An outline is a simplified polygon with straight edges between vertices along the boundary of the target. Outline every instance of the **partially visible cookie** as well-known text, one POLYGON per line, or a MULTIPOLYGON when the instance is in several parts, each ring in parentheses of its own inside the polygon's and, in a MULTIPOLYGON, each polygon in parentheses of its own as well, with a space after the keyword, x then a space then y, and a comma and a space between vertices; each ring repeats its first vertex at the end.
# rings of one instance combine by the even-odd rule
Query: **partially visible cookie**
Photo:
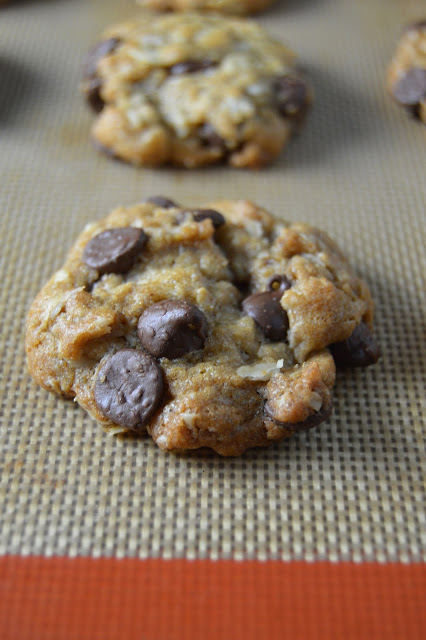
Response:
POLYGON ((387 80, 389 91, 397 102, 416 118, 426 124, 426 20, 422 20, 408 26, 401 37, 394 56, 387 73, 387 80))
POLYGON ((245 15, 257 13, 263 10, 267 7, 275 2, 275 0, 137 0, 138 4, 146 8, 158 11, 178 11, 176 12, 194 11, 211 12, 224 14, 245 15))
POLYGON ((254 23, 243 19, 183 13, 156 17, 145 17, 111 28, 91 51, 85 65, 83 89, 89 103, 98 116, 91 131, 96 146, 109 155, 137 165, 157 166, 167 164, 191 168, 217 163, 227 163, 236 167, 260 167, 272 162, 280 153, 295 130, 300 128, 311 101, 311 89, 295 68, 295 55, 254 23))
POLYGON ((237 455, 252 447, 265 446, 320 423, 331 415, 335 367, 329 345, 339 366, 366 366, 378 360, 379 352, 371 332, 373 305, 367 285, 356 276, 339 250, 325 233, 306 224, 277 221, 265 210, 247 201, 220 201, 201 209, 183 207, 158 196, 136 206, 117 209, 103 220, 87 225, 71 250, 64 265, 43 288, 30 308, 27 323, 26 346, 30 373, 44 388, 74 399, 109 432, 149 433, 163 450, 176 451, 208 447, 223 455, 237 455))

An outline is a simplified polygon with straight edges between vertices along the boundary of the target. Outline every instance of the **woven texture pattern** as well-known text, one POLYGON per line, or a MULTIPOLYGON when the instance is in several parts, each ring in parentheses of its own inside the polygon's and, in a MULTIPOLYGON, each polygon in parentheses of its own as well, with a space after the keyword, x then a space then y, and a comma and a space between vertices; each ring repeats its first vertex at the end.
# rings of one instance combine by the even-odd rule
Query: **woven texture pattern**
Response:
POLYGON ((307 125, 277 165, 257 173, 220 168, 194 172, 134 169, 96 154, 88 138, 91 117, 78 91, 82 57, 102 29, 112 22, 132 15, 133 2, 110 0, 41 2, 33 0, 0 9, 0 232, 1 236, 0 341, 1 356, 0 443, 0 553, 151 557, 363 560, 411 562, 425 560, 424 485, 425 344, 424 339, 425 275, 426 129, 401 113, 384 91, 384 73, 403 24, 421 16, 422 2, 331 0, 286 0, 259 18, 262 25, 297 51, 315 88, 316 100, 307 125), (378 365, 366 371, 340 372, 335 391, 335 410, 331 421, 276 447, 250 452, 237 460, 197 454, 176 457, 160 452, 150 439, 135 440, 107 437, 78 406, 37 388, 26 372, 23 344, 26 312, 35 294, 60 264, 74 239, 88 221, 105 216, 115 205, 130 204, 159 192, 191 207, 219 197, 252 199, 285 219, 305 221, 326 229, 343 249, 360 275, 369 282, 376 304, 376 333, 384 355, 378 365))

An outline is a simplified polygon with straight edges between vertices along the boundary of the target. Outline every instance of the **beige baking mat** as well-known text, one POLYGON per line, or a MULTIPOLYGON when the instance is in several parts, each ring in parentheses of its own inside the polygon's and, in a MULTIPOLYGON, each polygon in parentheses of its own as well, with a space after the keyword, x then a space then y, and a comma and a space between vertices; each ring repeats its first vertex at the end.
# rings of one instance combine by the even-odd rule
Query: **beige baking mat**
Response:
POLYGON ((0 9, 0 200, 1 276, 0 297, 1 397, 0 456, 2 467, 0 494, 0 553, 126 556, 201 557, 418 561, 424 559, 424 473, 425 351, 424 332, 425 280, 426 128, 408 119, 391 101, 382 87, 385 68, 402 25, 422 13, 423 2, 398 0, 283 0, 258 19, 268 30, 298 51, 315 87, 316 102, 306 127, 277 165, 257 173, 223 168, 191 172, 168 170, 139 170, 97 155, 87 138, 91 119, 77 88, 83 54, 104 27, 137 11, 130 0, 27 0, 0 9), (204 455, 175 456, 162 453, 150 440, 121 440, 106 436, 78 406, 39 389, 26 374, 23 344, 25 317, 34 295, 59 265, 84 223, 103 216, 115 205, 132 203, 158 192, 191 206, 216 198, 251 198, 285 219, 308 221, 324 228, 341 244, 359 273, 369 281, 376 303, 376 331, 384 355, 378 365, 368 370, 340 373, 336 387, 334 415, 329 423, 268 450, 255 450, 236 460, 204 455))

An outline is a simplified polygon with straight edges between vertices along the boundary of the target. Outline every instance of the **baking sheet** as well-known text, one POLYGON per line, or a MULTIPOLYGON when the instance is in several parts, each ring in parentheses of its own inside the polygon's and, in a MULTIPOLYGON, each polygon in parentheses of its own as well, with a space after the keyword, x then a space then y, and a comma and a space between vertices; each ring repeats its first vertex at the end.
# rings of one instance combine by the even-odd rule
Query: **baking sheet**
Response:
POLYGON ((0 229, 1 244, 0 333, 1 364, 0 455, 2 478, 0 489, 0 553, 59 555, 260 559, 416 561, 425 560, 424 527, 425 291, 426 128, 410 120, 391 102, 384 89, 384 72, 403 24, 421 16, 424 3, 412 0, 284 0, 257 18, 264 27, 296 50, 314 85, 316 101, 306 127, 275 166, 258 172, 219 168, 197 171, 136 169, 97 155, 87 137, 92 119, 78 91, 82 58, 103 27, 139 12, 131 0, 15 1, 0 10, 0 229), (23 342, 26 313, 34 296, 62 260, 77 234, 88 221, 105 216, 115 205, 132 203, 159 192, 191 207, 219 197, 252 199, 285 219, 306 221, 326 229, 339 243, 359 273, 369 282, 376 304, 376 332, 384 355, 378 365, 367 370, 340 372, 335 391, 335 412, 330 422, 270 449, 253 451, 232 460, 204 454, 174 456, 160 451, 150 439, 122 440, 106 436, 78 406, 39 389, 26 373, 23 342))

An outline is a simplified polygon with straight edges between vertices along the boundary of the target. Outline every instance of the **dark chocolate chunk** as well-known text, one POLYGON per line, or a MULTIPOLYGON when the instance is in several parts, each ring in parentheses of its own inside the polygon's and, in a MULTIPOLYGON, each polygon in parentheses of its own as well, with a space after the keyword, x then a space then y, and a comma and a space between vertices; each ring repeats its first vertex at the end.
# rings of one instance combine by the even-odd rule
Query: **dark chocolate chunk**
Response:
POLYGON ((245 299, 242 304, 243 311, 248 315, 253 318, 264 334, 269 339, 273 341, 280 341, 285 340, 289 326, 288 318, 286 313, 279 302, 282 295, 281 287, 278 289, 252 294, 245 299))
POLYGON ((112 38, 101 41, 91 48, 86 58, 83 68, 83 76, 85 81, 84 90, 87 102, 96 113, 100 113, 105 105, 100 93, 102 86, 102 81, 97 74, 97 65, 101 59, 116 49, 121 42, 120 38, 112 38))
POLYGON ((177 300, 164 300, 146 309, 141 316, 138 323, 138 336, 144 348, 156 357, 165 357, 172 359, 180 357, 189 352, 200 349, 204 346, 208 331, 208 324, 204 313, 197 307, 189 302, 177 300))
POLYGON ((294 432, 303 431, 308 430, 317 426, 331 416, 333 407, 331 402, 330 406, 325 408, 321 407, 319 411, 313 414, 303 421, 296 423, 285 423, 275 419, 267 402, 266 401, 264 409, 265 414, 277 424, 286 428, 294 432))
POLYGON ((164 386, 162 371, 156 360, 142 351, 134 349, 124 349, 115 353, 100 369, 97 375, 94 392, 95 400, 98 409, 108 418, 119 425, 135 431, 141 430, 155 412, 162 398, 164 386))
POLYGON ((277 78, 274 82, 273 87, 277 100, 279 113, 286 117, 300 118, 305 115, 308 105, 308 91, 306 83, 300 78, 292 76, 284 76, 277 78))
POLYGON ((210 219, 214 227, 214 228, 218 228, 223 225, 224 225, 226 221, 223 215, 219 212, 215 210, 211 209, 192 209, 191 212, 195 221, 200 222, 206 219, 210 219))
POLYGON ((162 208, 171 208, 178 207, 177 203, 172 200, 162 196, 152 196, 147 199, 146 202, 154 204, 162 208))
POLYGON ((408 108, 415 108, 419 103, 421 101, 426 98, 426 69, 417 67, 409 70, 397 81, 393 87, 392 92, 395 99, 402 105, 408 108))
POLYGON ((125 227, 119 228, 109 229, 99 234, 90 240, 86 246, 83 253, 83 259, 87 266, 97 270, 100 274, 109 273, 122 273, 128 271, 133 264, 137 256, 143 249, 147 241, 147 237, 143 230, 135 227, 125 227))
POLYGON ((170 74, 174 75, 178 75, 192 73, 202 71, 212 67, 217 66, 217 62, 210 59, 205 59, 203 60, 189 60, 175 64, 169 70, 170 74))
POLYGON ((370 365, 376 363, 380 356, 380 350, 369 328, 365 323, 360 323, 354 330, 350 337, 343 341, 332 344, 329 348, 338 367, 365 367, 370 365))

